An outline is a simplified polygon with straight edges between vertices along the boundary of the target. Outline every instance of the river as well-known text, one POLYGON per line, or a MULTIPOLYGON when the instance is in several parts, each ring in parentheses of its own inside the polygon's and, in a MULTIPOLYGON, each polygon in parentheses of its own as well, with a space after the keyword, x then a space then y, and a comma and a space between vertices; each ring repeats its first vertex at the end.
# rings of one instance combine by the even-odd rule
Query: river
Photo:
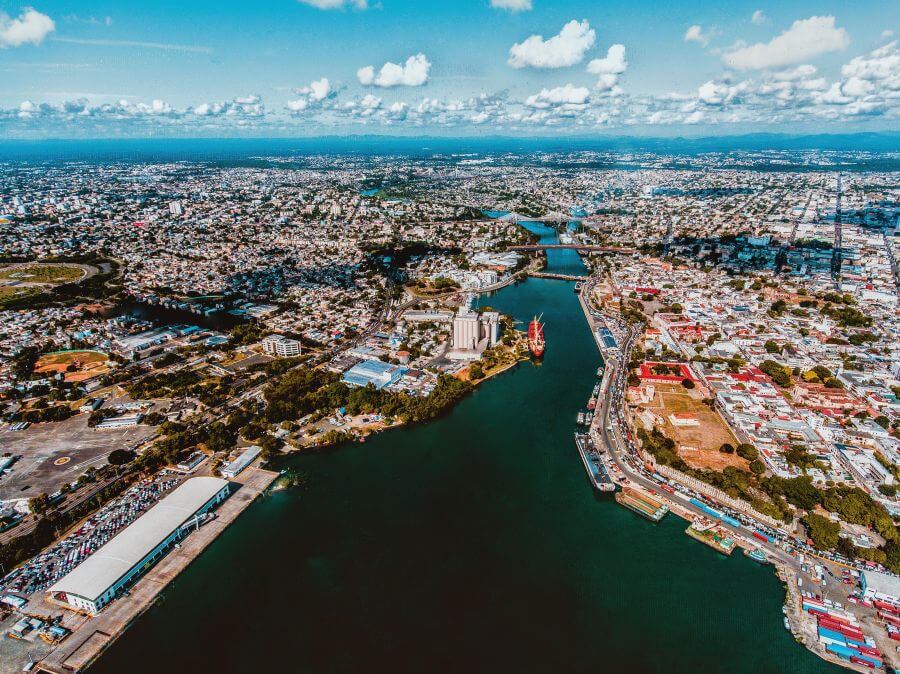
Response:
MULTIPOLYGON (((670 514, 656 526, 592 491, 573 442, 574 418, 592 390, 600 358, 569 282, 531 279, 481 300, 523 321, 543 312, 548 346, 542 365, 526 363, 482 385, 445 417, 420 427, 396 430, 325 453, 295 456, 283 461, 306 476, 306 486, 270 494, 249 508, 164 594, 164 598, 115 643, 92 670, 98 673, 219 672, 296 672, 325 674, 379 672, 655 673, 808 674, 839 671, 795 643, 782 624, 783 589, 770 567, 761 567, 738 553, 727 559, 684 535, 686 523, 670 514)), ((551 251, 548 270, 570 272, 581 265, 573 251, 551 251)))

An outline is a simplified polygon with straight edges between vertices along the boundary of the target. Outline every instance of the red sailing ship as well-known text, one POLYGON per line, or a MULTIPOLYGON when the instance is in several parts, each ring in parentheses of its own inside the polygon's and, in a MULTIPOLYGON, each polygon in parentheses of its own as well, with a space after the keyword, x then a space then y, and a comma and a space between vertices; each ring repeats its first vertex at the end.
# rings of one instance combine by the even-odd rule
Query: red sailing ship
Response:
POLYGON ((543 355, 545 347, 544 331, 543 330, 544 326, 539 317, 535 317, 529 324, 528 329, 528 346, 531 353, 534 357, 539 358, 543 355))

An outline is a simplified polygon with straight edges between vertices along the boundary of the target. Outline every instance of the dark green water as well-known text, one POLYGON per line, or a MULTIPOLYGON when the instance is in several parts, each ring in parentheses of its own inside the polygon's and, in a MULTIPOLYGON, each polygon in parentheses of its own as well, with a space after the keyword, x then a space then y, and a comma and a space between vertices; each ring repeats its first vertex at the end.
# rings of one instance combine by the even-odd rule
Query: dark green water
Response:
POLYGON ((525 321, 543 311, 549 348, 542 365, 524 364, 483 385, 449 415, 426 426, 384 433, 368 443, 286 461, 309 476, 306 488, 277 492, 252 505, 165 593, 164 600, 136 623, 95 666, 95 672, 307 672, 320 674, 374 672, 520 672, 542 674, 568 672, 727 672, 737 674, 838 672, 794 642, 782 624, 783 591, 771 568, 761 567, 738 553, 729 560, 685 536, 685 523, 671 515, 655 526, 592 491, 573 443, 574 417, 594 385, 598 356, 570 283, 533 279, 484 301, 525 321))

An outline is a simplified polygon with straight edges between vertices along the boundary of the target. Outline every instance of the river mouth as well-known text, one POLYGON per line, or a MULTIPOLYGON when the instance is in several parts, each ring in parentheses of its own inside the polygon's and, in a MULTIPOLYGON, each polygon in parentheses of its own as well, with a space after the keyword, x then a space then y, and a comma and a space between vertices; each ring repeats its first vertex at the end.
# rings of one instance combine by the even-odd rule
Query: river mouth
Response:
MULTIPOLYGON (((525 323, 543 313, 547 348, 541 365, 524 363, 480 386, 449 414, 425 425, 393 430, 333 452, 292 456, 283 462, 305 475, 305 486, 275 492, 250 507, 165 593, 165 599, 135 624, 91 670, 98 672, 157 672, 172 669, 195 672, 524 672, 538 674, 565 672, 713 672, 809 674, 840 671, 797 645, 781 625, 783 590, 773 572, 739 555, 727 559, 684 536, 685 523, 672 515, 655 525, 593 492, 574 444, 575 416, 592 390, 601 360, 570 282, 533 278, 479 300, 525 323)), ((572 260, 551 258, 550 272, 572 260)))

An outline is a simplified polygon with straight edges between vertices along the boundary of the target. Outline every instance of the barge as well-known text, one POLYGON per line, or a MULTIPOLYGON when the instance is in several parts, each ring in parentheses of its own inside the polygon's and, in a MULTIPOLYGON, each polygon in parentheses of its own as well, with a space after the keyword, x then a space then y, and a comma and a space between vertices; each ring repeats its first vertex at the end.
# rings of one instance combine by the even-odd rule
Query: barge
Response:
POLYGON ((647 493, 634 487, 625 487, 621 492, 617 492, 615 496, 617 502, 629 509, 654 522, 659 522, 669 510, 668 505, 654 498, 647 493))
POLYGON ((589 436, 585 434, 579 434, 575 433, 575 439, 576 445, 589 478, 594 488, 599 491, 606 492, 612 492, 616 490, 616 485, 611 479, 604 465, 589 436))

